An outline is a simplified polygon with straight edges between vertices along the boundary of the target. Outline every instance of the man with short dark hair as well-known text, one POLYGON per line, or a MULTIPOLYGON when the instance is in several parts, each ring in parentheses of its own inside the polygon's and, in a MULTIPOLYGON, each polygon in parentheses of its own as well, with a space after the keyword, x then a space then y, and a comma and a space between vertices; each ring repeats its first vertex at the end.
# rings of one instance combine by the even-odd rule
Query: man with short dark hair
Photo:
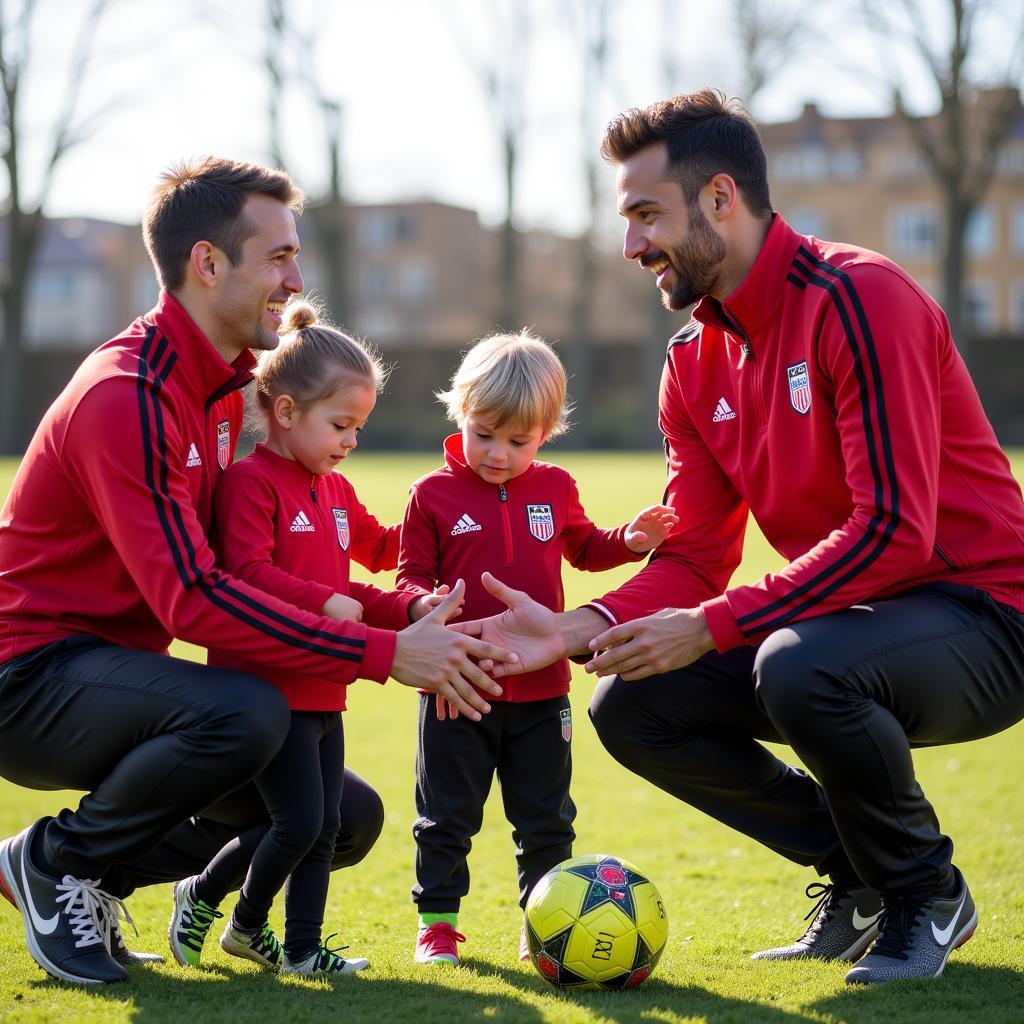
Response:
POLYGON ((903 270, 878 253, 798 235, 770 208, 765 157, 756 128, 741 107, 709 89, 624 113, 610 123, 601 149, 617 170, 619 212, 626 220, 624 255, 654 273, 666 306, 677 311, 697 301, 692 320, 670 342, 659 407, 669 467, 666 501, 681 519, 676 532, 630 582, 583 608, 554 616, 492 580, 489 586, 510 604, 509 613, 464 628, 521 654, 519 666, 499 666, 495 674, 531 669, 559 655, 591 653, 587 670, 602 675, 590 711, 601 740, 615 759, 680 799, 829 879, 807 889, 819 903, 811 925, 794 944, 754 954, 757 959, 817 958, 858 963, 846 975, 851 984, 938 976, 951 951, 971 937, 979 918, 968 888, 914 775, 910 747, 970 740, 1005 729, 1024 717, 1024 503, 938 306, 903 270), (751 585, 729 586, 740 559, 748 513, 788 564, 751 585), (788 742, 814 775, 786 766, 757 740, 788 742))
MULTIPOLYGON (((29 952, 49 974, 71 982, 100 983, 126 979, 123 965, 139 959, 124 948, 117 919, 133 886, 195 874, 233 833, 265 827, 266 813, 249 782, 277 752, 289 725, 288 706, 276 688, 256 677, 169 657, 166 648, 174 637, 298 674, 397 681, 444 695, 473 719, 489 709, 480 692, 501 692, 482 670, 506 653, 443 628, 461 598, 461 585, 434 611, 400 634, 339 620, 290 605, 219 571, 207 542, 213 487, 232 459, 241 424, 241 388, 250 380, 254 349, 273 349, 286 300, 302 289, 294 215, 303 198, 286 174, 247 164, 211 158, 170 171, 149 205, 143 232, 163 287, 157 307, 89 355, 41 421, 0 515, 0 775, 27 788, 85 790, 79 807, 42 820, 0 844, 0 889, 22 912, 29 952)), ((339 862, 352 863, 365 853, 380 831, 379 798, 352 773, 344 786, 339 862)))

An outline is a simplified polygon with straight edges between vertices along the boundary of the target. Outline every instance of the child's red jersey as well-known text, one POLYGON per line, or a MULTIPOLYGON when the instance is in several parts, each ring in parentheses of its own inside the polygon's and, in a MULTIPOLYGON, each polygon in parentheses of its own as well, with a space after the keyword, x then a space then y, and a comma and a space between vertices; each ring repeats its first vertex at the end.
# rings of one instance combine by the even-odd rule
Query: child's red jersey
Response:
MULTIPOLYGON (((409 624, 408 606, 417 597, 414 593, 387 592, 368 584, 350 581, 351 558, 375 571, 397 566, 400 526, 384 528, 362 505, 349 481, 339 473, 312 475, 300 462, 282 457, 261 444, 252 454, 227 469, 215 493, 214 550, 223 568, 244 581, 318 615, 332 593, 347 594, 362 603, 364 624, 398 631, 409 624)), ((269 679, 285 694, 293 710, 328 711, 345 709, 345 688, 331 678, 285 670, 271 670, 240 653, 213 647, 210 651, 209 664, 240 669, 269 679)))
MULTIPOLYGON (((444 446, 446 466, 414 482, 403 526, 398 584, 425 593, 442 583, 453 586, 460 577, 466 582, 466 596, 461 618, 473 619, 501 612, 506 607, 484 589, 479 579, 485 570, 553 610, 564 610, 561 565, 563 557, 578 569, 599 571, 642 558, 625 547, 625 527, 598 529, 583 510, 574 480, 562 467, 534 461, 525 472, 501 485, 485 482, 465 462, 460 433, 447 437, 444 446)), ((567 694, 570 677, 569 663, 563 659, 541 670, 502 678, 503 696, 487 699, 520 702, 567 694)))

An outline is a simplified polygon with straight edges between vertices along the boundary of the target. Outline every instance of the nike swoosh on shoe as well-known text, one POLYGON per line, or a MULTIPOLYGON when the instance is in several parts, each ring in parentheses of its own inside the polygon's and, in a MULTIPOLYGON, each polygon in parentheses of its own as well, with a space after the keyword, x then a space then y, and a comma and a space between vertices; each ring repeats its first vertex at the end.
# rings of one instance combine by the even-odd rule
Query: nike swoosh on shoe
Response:
POLYGON ((967 895, 965 891, 955 912, 948 925, 943 929, 938 929, 934 921, 931 921, 931 928, 933 936, 938 945, 945 946, 951 941, 954 929, 964 905, 967 895))
POLYGON ((867 917, 861 916, 859 908, 855 907, 852 914, 851 922, 854 928, 860 931, 864 931, 876 924, 881 914, 881 910, 867 917))
POLYGON ((45 935, 52 934, 55 930, 59 921, 59 910, 51 918, 43 919, 35 907, 32 898, 30 884, 25 871, 25 861, 26 851, 22 850, 20 861, 20 869, 26 905, 29 911, 33 926, 38 932, 45 935))

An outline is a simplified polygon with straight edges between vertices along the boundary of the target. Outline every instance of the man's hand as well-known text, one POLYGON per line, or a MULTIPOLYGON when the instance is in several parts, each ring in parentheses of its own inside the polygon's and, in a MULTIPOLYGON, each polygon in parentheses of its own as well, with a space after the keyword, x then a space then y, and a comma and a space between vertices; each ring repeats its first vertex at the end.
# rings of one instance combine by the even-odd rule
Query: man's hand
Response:
POLYGON ((662 505, 656 505, 641 511, 627 527, 624 536, 625 545, 637 555, 652 551, 667 539, 679 521, 678 516, 672 508, 662 505))
POLYGON ((360 602, 346 595, 334 593, 325 603, 322 609, 322 615, 338 621, 348 621, 361 622, 363 610, 360 602))
POLYGON ((590 643, 591 650, 602 652, 586 664, 586 671, 603 676, 616 674, 629 682, 687 666, 715 647, 701 609, 674 609, 670 608, 614 627, 595 637, 590 643))
POLYGON ((486 590, 509 606, 506 611, 488 618, 452 624, 449 628, 488 641, 518 654, 518 662, 495 664, 491 675, 501 677, 542 668, 577 651, 586 651, 586 641, 596 634, 607 621, 589 608, 566 613, 555 613, 532 599, 524 592, 510 588, 485 571, 480 579, 486 590))
POLYGON ((500 695, 502 690, 473 659, 500 668, 516 661, 517 656, 508 650, 481 639, 445 627, 446 620, 461 606, 465 589, 464 581, 459 580, 440 605, 417 622, 396 634, 396 644, 391 676, 402 684, 436 693, 445 698, 461 713, 477 722, 491 707, 474 686, 492 695, 500 695))

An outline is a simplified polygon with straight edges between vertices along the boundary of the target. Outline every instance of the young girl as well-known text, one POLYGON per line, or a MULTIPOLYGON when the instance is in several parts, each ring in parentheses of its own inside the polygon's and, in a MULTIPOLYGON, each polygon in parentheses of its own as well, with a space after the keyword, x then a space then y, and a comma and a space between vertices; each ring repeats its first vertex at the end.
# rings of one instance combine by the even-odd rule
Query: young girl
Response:
MULTIPOLYGON (((256 401, 266 425, 266 443, 226 471, 215 495, 215 545, 221 565, 232 574, 301 607, 338 619, 361 619, 371 625, 398 630, 427 612, 434 602, 429 596, 385 591, 349 580, 351 557, 374 569, 395 567, 400 527, 384 528, 362 506, 349 482, 333 469, 350 454, 376 402, 385 374, 378 358, 361 343, 318 321, 313 306, 298 300, 287 308, 279 348, 263 355, 256 373, 256 401)), ((334 849, 344 762, 343 731, 339 712, 345 709, 345 687, 329 679, 277 675, 267 677, 283 691, 292 709, 292 725, 283 746, 255 781, 272 819, 253 854, 252 835, 227 844, 201 875, 177 882, 169 935, 172 952, 180 964, 196 967, 219 904, 248 867, 240 897, 219 943, 226 952, 283 972, 344 974, 368 967, 367 959, 343 959, 321 939, 331 857, 334 849), (287 880, 284 951, 267 921, 272 901, 287 880)), ((210 663, 267 676, 265 668, 211 650, 210 663)))
MULTIPOLYGON (((562 611, 561 561, 564 556, 575 568, 598 571, 640 558, 663 541, 677 521, 671 510, 661 505, 644 510, 628 525, 612 530, 598 529, 584 513, 573 478, 562 468, 533 460, 544 441, 566 430, 566 377, 559 359, 544 341, 525 333, 489 337, 472 347, 454 376, 450 390, 439 395, 462 432, 444 440, 445 466, 414 483, 402 530, 398 585, 422 593, 462 577, 466 582, 463 616, 477 619, 503 611, 505 607, 483 589, 479 578, 485 569, 554 610, 562 611)), ((553 866, 571 855, 575 809, 569 794, 571 721, 568 662, 563 660, 542 670, 503 678, 504 693, 480 723, 445 714, 442 701, 434 715, 428 695, 421 695, 414 836, 417 846, 415 900, 420 914, 415 958, 419 963, 459 962, 457 943, 465 939, 456 929, 460 900, 470 889, 466 855, 482 821, 484 803, 496 771, 507 817, 514 827, 521 907, 534 884, 553 866)), ((520 956, 528 955, 521 936, 520 956)))

